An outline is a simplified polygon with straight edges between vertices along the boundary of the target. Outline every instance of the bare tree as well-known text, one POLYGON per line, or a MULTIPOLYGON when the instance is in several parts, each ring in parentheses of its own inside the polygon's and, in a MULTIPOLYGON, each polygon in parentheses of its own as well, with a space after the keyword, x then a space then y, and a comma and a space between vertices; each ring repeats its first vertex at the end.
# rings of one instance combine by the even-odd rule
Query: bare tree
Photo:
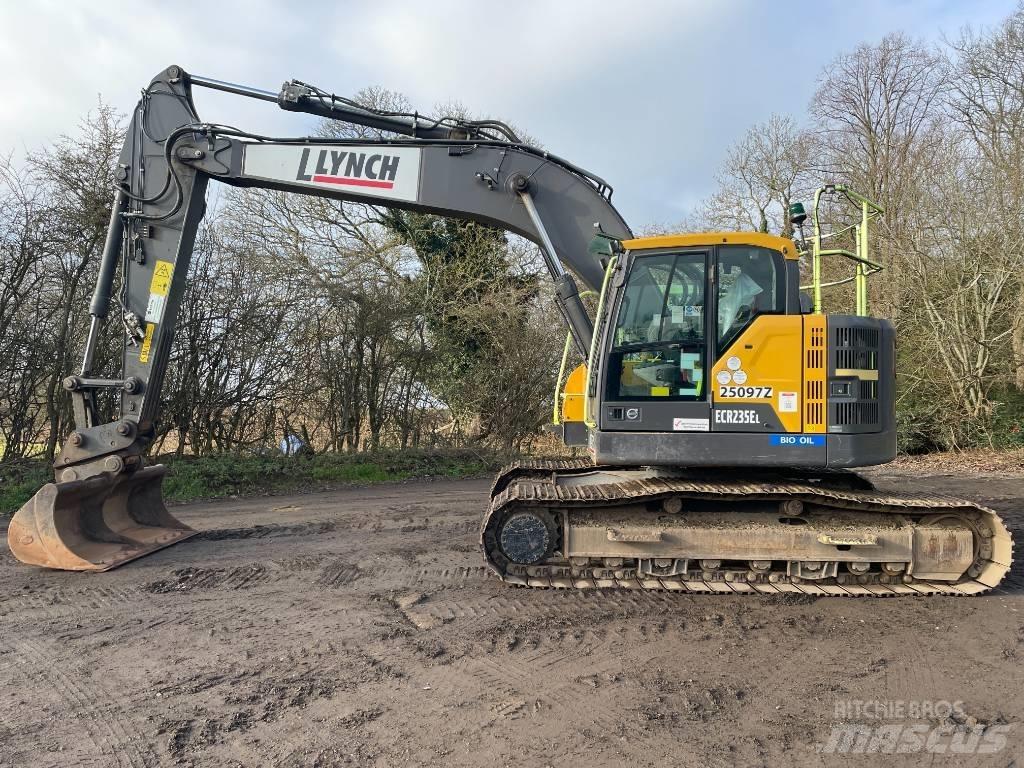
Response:
POLYGON ((789 205, 805 193, 814 150, 814 136, 798 128, 792 118, 773 114, 767 122, 752 126, 739 143, 729 149, 722 169, 717 178, 719 189, 702 206, 702 220, 708 228, 731 230, 750 230, 792 236, 792 229, 788 215, 789 205))
MULTIPOLYGON (((950 45, 954 54, 953 71, 946 103, 952 118, 965 131, 973 162, 984 167, 987 176, 986 197, 995 197, 991 218, 1016 238, 1024 227, 1024 3, 996 29, 981 34, 967 29, 950 45)), ((1024 276, 1019 269, 1011 278, 1015 299, 1010 307, 1013 366, 1013 380, 1018 390, 1024 390, 1024 276)))

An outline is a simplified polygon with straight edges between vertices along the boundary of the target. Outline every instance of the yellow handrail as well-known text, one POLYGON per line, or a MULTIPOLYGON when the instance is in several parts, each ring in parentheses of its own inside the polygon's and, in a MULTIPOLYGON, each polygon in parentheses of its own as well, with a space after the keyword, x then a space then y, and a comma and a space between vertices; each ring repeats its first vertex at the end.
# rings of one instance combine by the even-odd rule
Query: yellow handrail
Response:
MULTIPOLYGON (((560 407, 561 401, 564 396, 562 392, 562 383, 564 379, 568 356, 572 341, 572 333, 570 329, 567 334, 560 365, 559 372, 556 379, 554 398, 552 424, 557 425, 561 424, 560 411, 560 407)), ((591 290, 587 290, 579 293, 581 299, 596 294, 591 290)))
POLYGON ((596 421, 591 421, 590 412, 590 402, 591 382, 596 370, 595 361, 599 339, 601 332, 603 311, 610 277, 617 263, 618 257, 613 255, 607 264, 602 282, 595 318, 594 328, 587 362, 588 378, 587 385, 584 390, 584 422, 588 428, 596 428, 596 421))
POLYGON ((561 424, 560 413, 562 382, 564 378, 567 360, 572 341, 572 334, 570 330, 566 336, 561 362, 555 386, 552 424, 557 425, 561 424))
POLYGON ((868 258, 868 228, 870 219, 885 212, 881 206, 844 185, 825 185, 815 192, 813 210, 812 269, 812 281, 810 286, 801 286, 802 289, 809 287, 813 289, 813 310, 815 314, 822 314, 822 289, 844 284, 853 281, 856 287, 856 312, 858 316, 867 316, 868 309, 867 277, 883 269, 881 265, 868 258), (834 235, 821 235, 819 212, 821 196, 826 193, 838 192, 853 204, 858 204, 861 209, 861 222, 843 230, 853 229, 857 252, 842 249, 821 249, 821 240, 834 235), (821 262, 823 256, 839 255, 856 263, 854 277, 826 283, 822 283, 821 262))

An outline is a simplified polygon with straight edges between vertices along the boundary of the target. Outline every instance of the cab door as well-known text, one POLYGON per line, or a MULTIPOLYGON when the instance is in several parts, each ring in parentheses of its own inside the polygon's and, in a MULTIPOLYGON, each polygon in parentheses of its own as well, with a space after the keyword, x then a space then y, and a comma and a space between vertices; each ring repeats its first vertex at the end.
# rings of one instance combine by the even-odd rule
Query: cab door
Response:
POLYGON ((786 315, 785 268, 782 253, 756 245, 720 245, 715 249, 713 279, 714 306, 713 361, 709 367, 709 389, 712 394, 712 427, 713 431, 755 433, 799 432, 801 427, 799 405, 802 377, 803 322, 800 314, 786 315))
POLYGON ((707 305, 711 249, 659 250, 632 256, 622 296, 614 309, 606 348, 599 429, 623 431, 704 432, 710 429, 710 404, 707 375, 712 327, 707 305))

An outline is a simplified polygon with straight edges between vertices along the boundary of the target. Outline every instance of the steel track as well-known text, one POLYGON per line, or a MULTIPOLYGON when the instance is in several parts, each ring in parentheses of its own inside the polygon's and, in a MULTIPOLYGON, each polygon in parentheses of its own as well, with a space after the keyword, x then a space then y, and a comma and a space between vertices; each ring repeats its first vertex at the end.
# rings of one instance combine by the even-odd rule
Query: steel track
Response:
POLYGON ((585 459, 561 461, 545 460, 508 465, 497 477, 481 532, 481 544, 488 567, 508 584, 545 588, 618 588, 730 594, 789 594, 851 596, 977 595, 996 587, 1011 567, 1013 543, 1009 532, 997 512, 969 501, 941 496, 915 496, 880 492, 861 476, 847 472, 805 470, 743 472, 747 480, 730 479, 740 471, 683 473, 681 477, 656 477, 587 485, 558 485, 555 479, 596 472, 611 472, 628 468, 594 464, 585 459), (529 566, 508 562, 497 544, 496 528, 509 513, 526 509, 597 510, 618 505, 661 501, 671 497, 721 502, 797 500, 830 510, 899 514, 922 520, 953 515, 974 529, 975 559, 968 572, 955 582, 915 580, 911 575, 843 574, 822 580, 792 577, 783 571, 755 572, 728 568, 712 571, 690 571, 683 575, 654 577, 637 573, 635 568, 574 567, 564 560, 529 566))

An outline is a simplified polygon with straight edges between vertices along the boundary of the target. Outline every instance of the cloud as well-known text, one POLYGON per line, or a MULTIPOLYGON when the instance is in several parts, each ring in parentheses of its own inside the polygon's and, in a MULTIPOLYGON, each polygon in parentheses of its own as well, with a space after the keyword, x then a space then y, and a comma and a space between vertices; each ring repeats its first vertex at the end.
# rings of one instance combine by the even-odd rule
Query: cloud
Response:
MULTIPOLYGON (((15 151, 40 147, 60 134, 73 132, 82 115, 95 105, 98 97, 128 113, 151 77, 172 63, 221 79, 260 83, 274 89, 285 79, 281 59, 288 48, 300 48, 298 39, 286 35, 293 14, 282 5, 258 1, 239 3, 74 2, 43 2, 0 4, 0 27, 5 30, 6 44, 0 48, 0 68, 6 104, 0 112, 0 148, 15 151), (268 56, 268 42, 281 53, 268 56), (26 30, 20 36, 11 30, 26 30), (268 41, 268 30, 276 30, 268 41)), ((208 118, 236 122, 256 106, 275 123, 282 116, 271 107, 199 93, 196 98, 208 118)))
MULTIPOLYGON (((992 24, 1015 9, 1015 0, 961 2, 869 0, 866 4, 821 3, 812 7, 741 0, 689 1, 525 0, 515 3, 391 0, 340 3, 247 1, 159 3, 154 0, 40 0, 0 3, 0 28, 5 29, 5 45, 0 48, 0 75, 5 104, 0 113, 0 153, 18 153, 44 145, 62 133, 71 133, 99 96, 127 113, 152 75, 174 62, 195 73, 272 90, 293 76, 345 95, 374 84, 403 92, 425 113, 436 104, 459 101, 474 113, 508 119, 542 141, 547 148, 606 178, 616 189, 615 200, 637 230, 647 222, 678 220, 692 202, 707 195, 725 151, 750 125, 778 112, 802 116, 821 67, 839 52, 897 29, 933 41, 967 23, 992 24)), ((312 120, 275 109, 273 105, 197 90, 196 102, 202 117, 260 132, 300 135, 312 129, 312 120)))
POLYGON ((350 7, 335 13, 333 27, 345 31, 333 39, 332 52, 346 64, 346 70, 417 96, 422 95, 442 102, 454 99, 492 109, 509 109, 547 94, 553 96, 633 57, 632 46, 660 48, 667 44, 681 23, 713 15, 713 7, 705 4, 656 1, 644 2, 643 11, 624 17, 622 5, 579 0, 552 2, 529 1, 502 5, 446 1, 429 3, 387 2, 353 12, 350 7))

